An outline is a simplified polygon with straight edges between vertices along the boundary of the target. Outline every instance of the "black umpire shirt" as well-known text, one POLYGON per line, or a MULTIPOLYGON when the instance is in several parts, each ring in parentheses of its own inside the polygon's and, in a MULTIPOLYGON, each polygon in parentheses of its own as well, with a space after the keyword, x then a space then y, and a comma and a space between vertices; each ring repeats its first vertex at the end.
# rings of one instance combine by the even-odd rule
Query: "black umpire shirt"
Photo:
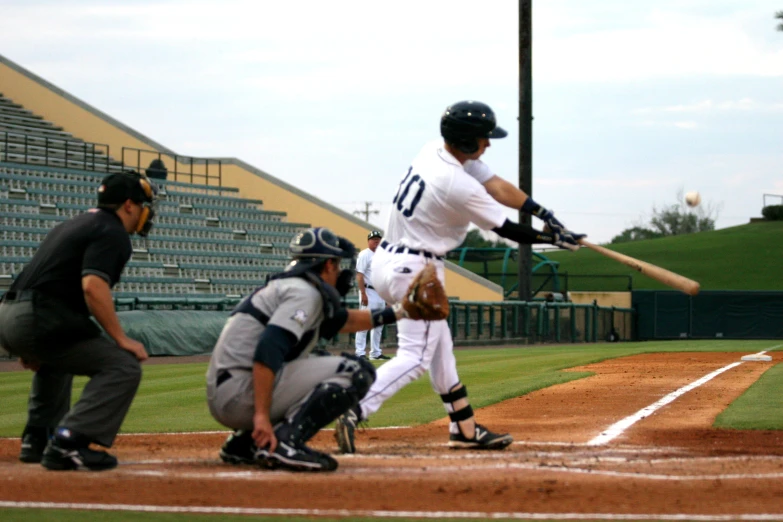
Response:
POLYGON ((90 316, 84 297, 82 286, 82 277, 91 274, 101 277, 112 287, 119 281, 122 270, 132 254, 132 242, 120 219, 115 212, 101 209, 93 209, 58 225, 47 234, 32 259, 16 279, 9 291, 37 290, 60 301, 72 311, 85 316, 90 316))

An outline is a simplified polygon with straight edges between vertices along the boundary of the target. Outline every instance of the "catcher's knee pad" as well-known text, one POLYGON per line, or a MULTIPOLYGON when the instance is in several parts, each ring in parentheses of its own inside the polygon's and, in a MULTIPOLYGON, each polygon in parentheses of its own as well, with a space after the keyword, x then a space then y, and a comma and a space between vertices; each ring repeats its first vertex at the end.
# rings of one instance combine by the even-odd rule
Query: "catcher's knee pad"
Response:
POLYGON ((468 395, 466 387, 463 385, 462 387, 447 394, 441 394, 441 398, 448 412, 451 421, 454 422, 464 421, 473 417, 474 413, 470 404, 458 410, 455 409, 454 404, 461 399, 466 399, 468 395))
POLYGON ((376 378, 376 373, 375 368, 367 359, 345 352, 341 354, 344 358, 356 363, 351 376, 351 387, 348 389, 355 394, 357 402, 366 395, 376 378))

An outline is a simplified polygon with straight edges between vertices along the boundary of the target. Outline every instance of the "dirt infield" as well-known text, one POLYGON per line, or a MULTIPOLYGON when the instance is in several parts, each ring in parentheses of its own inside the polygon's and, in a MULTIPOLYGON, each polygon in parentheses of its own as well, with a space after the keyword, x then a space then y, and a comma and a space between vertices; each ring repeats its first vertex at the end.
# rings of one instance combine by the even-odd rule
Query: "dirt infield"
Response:
MULTIPOLYGON (((446 446, 446 419, 415 428, 364 430, 357 434, 357 455, 339 456, 340 468, 332 474, 297 474, 223 465, 216 456, 225 433, 120 436, 115 449, 122 466, 105 473, 48 472, 39 466, 17 463, 19 439, 0 439, 0 504, 31 502, 139 505, 187 511, 317 515, 401 515, 514 518, 529 516, 572 518, 590 515, 606 519, 637 516, 704 517, 727 515, 783 520, 783 432, 719 430, 711 428, 715 416, 781 358, 773 352, 773 362, 745 362, 729 369, 627 427, 608 443, 590 444, 610 426, 709 374, 741 360, 738 353, 641 354, 573 369, 595 371, 595 376, 542 390, 478 411, 478 420, 493 429, 511 431, 517 442, 503 452, 451 451, 446 446)), ((313 448, 334 451, 331 432, 324 431, 313 440, 313 448)))

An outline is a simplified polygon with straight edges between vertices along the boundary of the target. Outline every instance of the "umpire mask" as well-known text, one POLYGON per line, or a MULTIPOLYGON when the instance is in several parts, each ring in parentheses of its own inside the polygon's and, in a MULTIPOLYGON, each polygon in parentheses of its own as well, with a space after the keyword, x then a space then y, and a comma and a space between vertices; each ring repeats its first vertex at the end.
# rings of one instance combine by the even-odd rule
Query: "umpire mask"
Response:
POLYGON ((154 224, 153 220, 155 215, 158 189, 156 185, 145 176, 141 176, 139 182, 142 195, 137 202, 142 205, 142 210, 135 232, 142 237, 147 237, 154 224))

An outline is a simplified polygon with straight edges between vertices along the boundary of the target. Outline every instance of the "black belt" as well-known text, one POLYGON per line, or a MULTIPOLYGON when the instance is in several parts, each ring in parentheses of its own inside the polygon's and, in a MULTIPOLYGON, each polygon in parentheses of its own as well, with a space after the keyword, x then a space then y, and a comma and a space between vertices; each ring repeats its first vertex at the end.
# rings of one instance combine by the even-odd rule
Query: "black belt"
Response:
POLYGON ((411 248, 404 246, 400 246, 391 244, 384 240, 381 242, 380 247, 391 253, 396 254, 400 253, 416 255, 422 255, 427 258, 434 259, 442 261, 443 257, 424 250, 419 250, 411 248))
POLYGON ((370 289, 375 290, 375 288, 371 285, 366 285, 365 287, 366 289, 370 289))

